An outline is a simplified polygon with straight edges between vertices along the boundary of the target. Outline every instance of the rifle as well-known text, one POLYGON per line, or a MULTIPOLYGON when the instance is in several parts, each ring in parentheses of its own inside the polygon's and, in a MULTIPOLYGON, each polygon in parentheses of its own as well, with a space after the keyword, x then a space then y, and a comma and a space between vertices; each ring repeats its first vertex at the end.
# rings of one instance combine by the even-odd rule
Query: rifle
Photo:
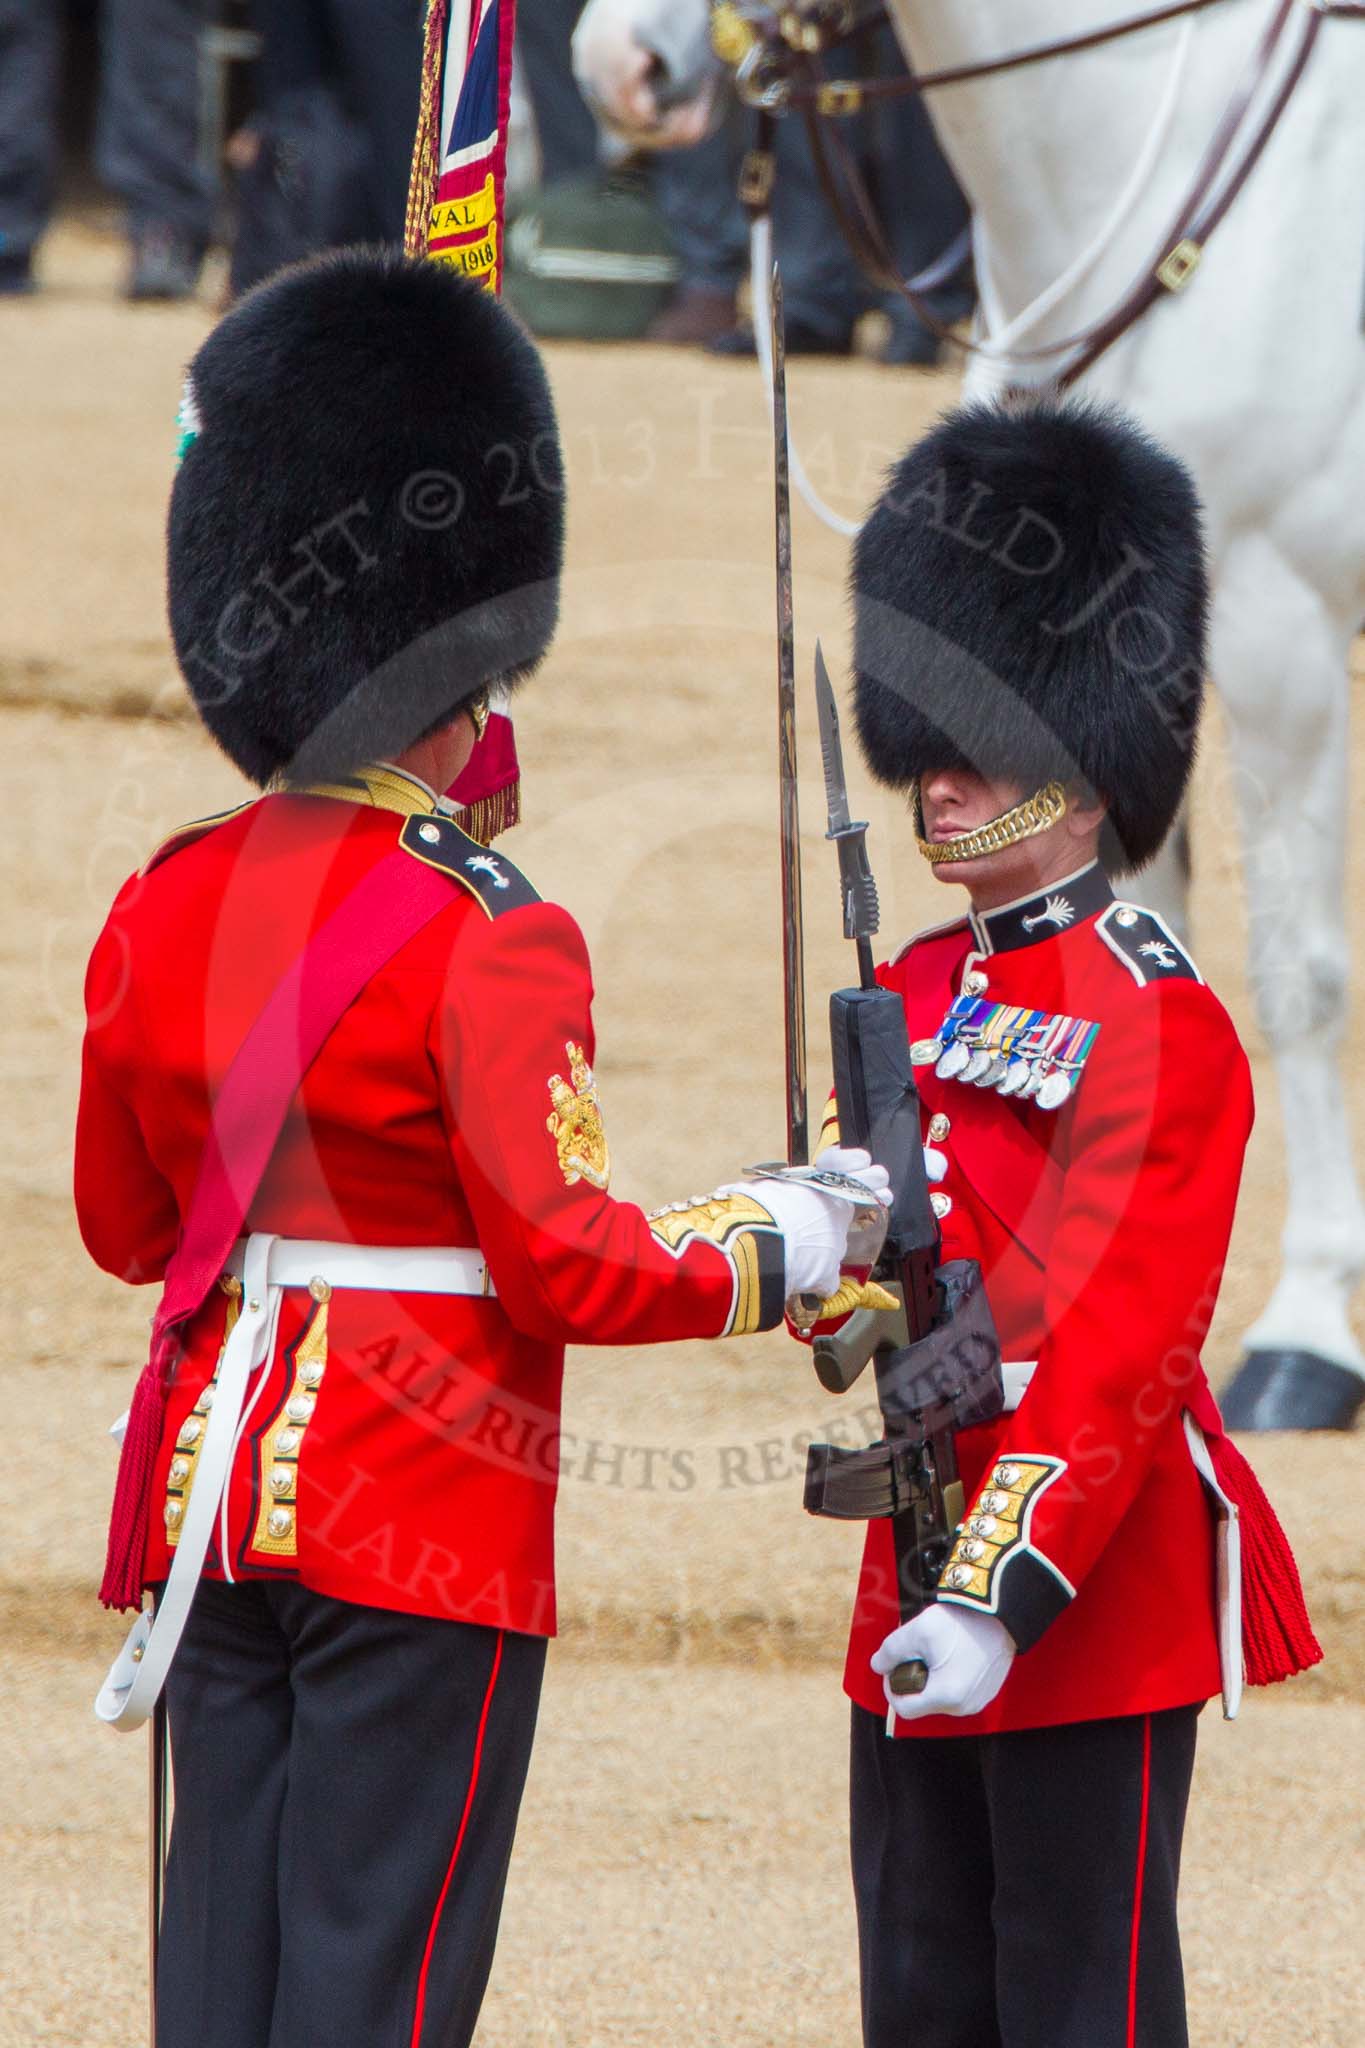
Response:
MULTIPOLYGON (((893 1199, 884 1243, 872 1274, 897 1300, 896 1310, 859 1308, 837 1331, 817 1336, 812 1347, 816 1374, 827 1391, 844 1392, 873 1361, 884 1435, 862 1451, 817 1444, 809 1448, 803 1505, 812 1514, 842 1519, 891 1518, 900 1618, 910 1620, 931 1602, 966 1503, 956 1457, 955 1432, 1001 1414, 1005 1402, 998 1340, 976 1261, 940 1261, 940 1237, 924 1164, 919 1102, 901 999, 876 983, 871 942, 879 927, 879 905, 865 846, 866 824, 850 818, 835 697, 818 643, 815 680, 829 819, 828 835, 838 851, 845 936, 856 944, 860 986, 836 991, 829 1002, 833 1072, 841 1144, 866 1148, 890 1173, 893 1199)), ((909 1660, 890 1674, 892 1692, 919 1693, 929 1676, 922 1660, 909 1660)))

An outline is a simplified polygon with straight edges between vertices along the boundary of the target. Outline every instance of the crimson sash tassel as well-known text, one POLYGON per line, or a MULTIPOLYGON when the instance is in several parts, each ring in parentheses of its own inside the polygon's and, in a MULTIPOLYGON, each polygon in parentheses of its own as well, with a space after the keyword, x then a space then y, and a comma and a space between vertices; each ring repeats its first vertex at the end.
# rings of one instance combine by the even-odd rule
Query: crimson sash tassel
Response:
POLYGON ((1254 1686, 1278 1683, 1321 1662, 1323 1655, 1309 1616, 1298 1571, 1287 1537, 1251 1465, 1235 1444, 1224 1435, 1211 1441, 1210 1450, 1218 1480, 1239 1510, 1241 1535, 1243 1650, 1246 1682, 1254 1686))
POLYGON ((156 1346, 136 1383, 123 1439, 112 1506, 105 1567, 99 1598, 107 1608, 124 1609, 141 1606, 145 1557, 149 1525, 152 1474, 161 1440, 167 1388, 156 1346))

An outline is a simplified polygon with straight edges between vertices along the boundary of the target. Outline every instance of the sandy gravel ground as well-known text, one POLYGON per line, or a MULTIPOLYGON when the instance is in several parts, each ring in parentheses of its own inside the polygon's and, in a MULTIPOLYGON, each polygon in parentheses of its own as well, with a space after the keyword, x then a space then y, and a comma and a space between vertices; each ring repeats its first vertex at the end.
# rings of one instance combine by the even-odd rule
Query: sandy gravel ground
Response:
MULTIPOLYGON (((162 622, 160 544, 181 368, 208 324, 207 308, 128 310, 113 302, 117 247, 68 230, 49 245, 44 294, 0 311, 0 767, 3 784, 4 1159, 0 1164, 0 1330, 12 1451, 2 1471, 0 1866, 0 2044, 123 2048, 141 2038, 142 1747, 94 1728, 87 1703, 119 1630, 93 1603, 114 1456, 101 1431, 125 1401, 151 1305, 98 1276, 78 1246, 67 1197, 83 962, 113 889, 169 826, 236 800, 238 779, 187 721, 162 622)), ((819 1433, 836 1408, 781 1338, 736 1345, 574 1355, 567 1394, 572 1453, 560 1520, 564 1640, 554 1654, 501 1950, 480 2036, 488 2048, 672 2038, 763 2045, 857 2040, 854 1956, 842 1826, 844 1707, 837 1679, 857 1539, 801 1515, 799 1432, 819 1433)), ((781 1109, 774 841, 770 508, 763 409, 753 370, 661 351, 557 348, 551 360, 570 460, 570 569, 560 647, 520 716, 529 815, 515 857, 584 923, 597 971, 601 1082, 621 1193, 652 1202, 691 1192, 778 1148, 781 1109)), ((1350 1535, 1364 1476, 1359 1439, 1257 1444, 1254 1455, 1298 1544, 1329 1662, 1290 1692, 1253 1698, 1236 1730, 1208 1718, 1188 1847, 1185 1910, 1195 2040, 1204 2048, 1355 2042, 1364 1675, 1362 1571, 1350 1535)), ((1242 961, 1245 919, 1217 724, 1197 784, 1194 946, 1250 1041, 1262 1108, 1210 1360, 1220 1378, 1271 1283, 1283 1196, 1274 1083, 1248 1011, 1242 961)), ((952 396, 952 379, 801 363, 793 376, 794 427, 810 468, 850 514, 865 504, 886 461, 952 396)), ((820 839, 818 757, 803 744, 813 1075, 823 1070, 820 992, 848 978, 828 851, 820 839)), ((821 633, 837 676, 846 646, 842 546, 797 510, 799 672, 821 633)), ((944 912, 894 805, 863 788, 890 941, 944 912)), ((1365 1121, 1365 1062, 1358 1019, 1348 1049, 1353 1116, 1365 1121)), ((1365 883, 1359 834, 1351 844, 1353 904, 1365 883)))

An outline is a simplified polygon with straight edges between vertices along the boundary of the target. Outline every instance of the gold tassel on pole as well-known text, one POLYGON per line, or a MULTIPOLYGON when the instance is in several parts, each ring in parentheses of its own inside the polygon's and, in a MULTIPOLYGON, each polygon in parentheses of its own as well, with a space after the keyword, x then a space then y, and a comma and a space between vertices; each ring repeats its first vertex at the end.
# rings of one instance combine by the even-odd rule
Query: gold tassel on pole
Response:
POLYGON ((424 31, 419 108, 405 217, 404 250, 408 256, 423 256, 427 252, 432 214, 436 197, 441 151, 443 61, 448 24, 449 0, 428 0, 424 31))

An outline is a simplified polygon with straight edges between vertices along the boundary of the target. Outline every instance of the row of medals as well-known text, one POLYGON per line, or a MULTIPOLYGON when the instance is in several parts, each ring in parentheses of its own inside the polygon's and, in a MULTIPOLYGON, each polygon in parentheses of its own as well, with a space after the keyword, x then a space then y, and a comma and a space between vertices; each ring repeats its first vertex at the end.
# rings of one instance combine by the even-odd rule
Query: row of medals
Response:
POLYGON ((1057 1017, 1043 1020, 1055 1030, 1048 1032, 1044 1042, 1026 1054, 1018 1049, 1020 1039, 1038 1033, 1041 1025, 1035 1020, 996 1046, 973 1045, 963 1034, 951 1010, 935 1038, 915 1041, 910 1051, 913 1065, 933 1065, 937 1076, 995 1090, 1003 1095, 1034 1100, 1043 1110, 1058 1110, 1072 1094, 1083 1059, 1064 1059, 1052 1048, 1064 1039, 1075 1037, 1084 1044, 1093 1036, 1092 1027, 1080 1020, 1057 1017))

